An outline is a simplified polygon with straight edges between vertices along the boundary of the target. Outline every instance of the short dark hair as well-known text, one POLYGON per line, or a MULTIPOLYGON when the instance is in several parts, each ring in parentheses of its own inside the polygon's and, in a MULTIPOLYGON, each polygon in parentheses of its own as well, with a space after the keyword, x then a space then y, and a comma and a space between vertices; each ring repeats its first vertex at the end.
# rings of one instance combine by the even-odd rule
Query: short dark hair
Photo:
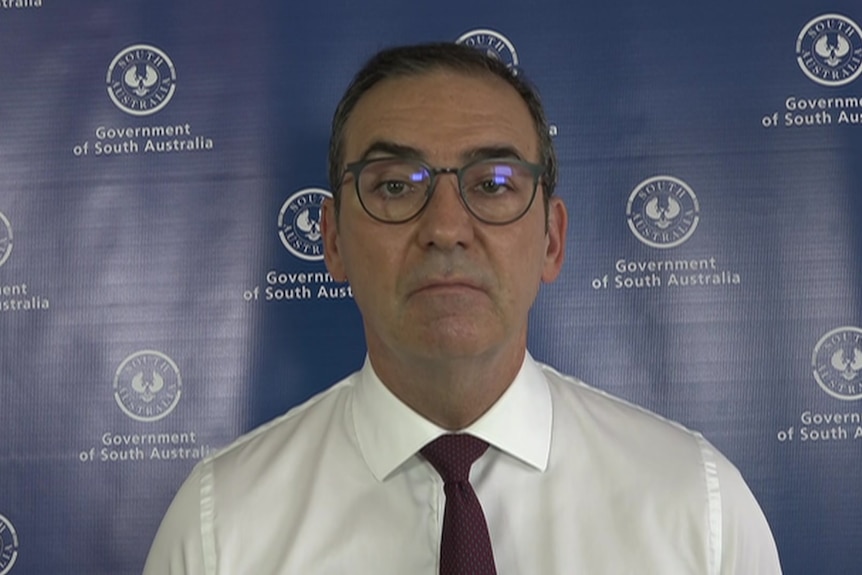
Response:
POLYGON ((527 106, 534 122, 539 142, 540 163, 546 168, 541 180, 545 205, 553 193, 556 184, 557 172, 556 156, 548 125, 538 92, 520 73, 516 74, 509 70, 501 61, 474 48, 453 43, 438 42, 395 47, 382 50, 369 59, 353 79, 336 108, 332 122, 328 161, 330 186, 335 199, 336 210, 340 205, 340 189, 343 176, 344 148, 344 131, 348 118, 363 95, 379 82, 391 78, 415 76, 442 69, 466 73, 487 73, 500 78, 516 90, 527 106))

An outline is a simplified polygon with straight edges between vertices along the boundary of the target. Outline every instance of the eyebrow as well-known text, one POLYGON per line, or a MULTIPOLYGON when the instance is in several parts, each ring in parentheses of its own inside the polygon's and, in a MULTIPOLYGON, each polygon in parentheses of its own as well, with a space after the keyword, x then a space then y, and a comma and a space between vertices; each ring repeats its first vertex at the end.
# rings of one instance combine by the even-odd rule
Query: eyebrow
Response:
MULTIPOLYGON (((376 140, 369 145, 360 157, 360 161, 376 155, 382 155, 424 160, 424 154, 418 149, 386 140, 376 140)), ((524 159, 517 149, 510 145, 492 145, 488 146, 482 146, 470 149, 461 154, 462 161, 466 163, 473 161, 488 159, 505 158, 524 159)))
POLYGON ((462 157, 466 162, 487 159, 508 158, 512 158, 520 160, 524 159, 515 147, 508 145, 501 145, 497 146, 485 146, 472 149, 467 151, 462 157))
POLYGON ((422 159, 423 155, 418 149, 393 142, 384 140, 376 140, 369 145, 360 157, 360 160, 365 160, 374 155, 386 155, 416 159, 422 159))

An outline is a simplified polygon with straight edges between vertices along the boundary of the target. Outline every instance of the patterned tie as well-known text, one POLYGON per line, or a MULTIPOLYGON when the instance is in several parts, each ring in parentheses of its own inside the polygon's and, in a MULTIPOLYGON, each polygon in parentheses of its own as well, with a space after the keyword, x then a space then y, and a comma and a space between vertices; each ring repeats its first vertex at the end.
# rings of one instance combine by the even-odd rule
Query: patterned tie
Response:
POLYGON ((440 575, 496 575, 493 553, 489 533, 481 505, 469 481, 469 472, 472 465, 487 449, 488 443, 467 434, 447 434, 438 438, 422 448, 421 453, 437 471, 443 480, 446 499, 443 523, 440 556, 440 575))

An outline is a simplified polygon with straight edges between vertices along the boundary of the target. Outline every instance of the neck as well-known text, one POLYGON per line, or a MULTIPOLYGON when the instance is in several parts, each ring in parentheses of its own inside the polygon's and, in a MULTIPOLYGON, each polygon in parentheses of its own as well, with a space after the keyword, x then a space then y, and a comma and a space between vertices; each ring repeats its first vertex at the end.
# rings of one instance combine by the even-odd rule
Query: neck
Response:
POLYGON ((451 358, 405 358, 401 361, 388 360, 369 349, 369 356, 371 363, 384 385, 398 398, 416 412, 442 428, 452 431, 463 429, 479 419, 506 391, 520 369, 525 355, 525 347, 521 345, 519 353, 488 353, 487 357, 451 358))

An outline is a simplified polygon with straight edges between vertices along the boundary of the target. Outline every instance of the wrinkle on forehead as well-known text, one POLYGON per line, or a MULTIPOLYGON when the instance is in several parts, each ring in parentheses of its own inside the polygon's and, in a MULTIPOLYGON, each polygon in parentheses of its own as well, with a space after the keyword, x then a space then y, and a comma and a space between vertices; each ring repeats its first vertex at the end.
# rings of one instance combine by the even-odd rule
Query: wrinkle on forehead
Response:
POLYGON ((353 162, 367 155, 377 141, 410 150, 426 161, 461 162, 488 155, 492 150, 505 151, 502 157, 514 157, 535 162, 539 160, 539 143, 535 124, 526 104, 516 90, 501 79, 488 74, 476 76, 449 70, 437 70, 413 76, 404 76, 383 80, 367 92, 358 102, 345 126, 345 163, 353 162))
MULTIPOLYGON (((380 157, 396 157, 423 161, 427 159, 422 151, 415 148, 384 140, 375 140, 369 144, 358 158, 362 160, 380 157)), ((463 164, 479 160, 508 158, 513 159, 524 160, 519 151, 513 146, 505 144, 486 145, 461 151, 461 160, 463 164)))

